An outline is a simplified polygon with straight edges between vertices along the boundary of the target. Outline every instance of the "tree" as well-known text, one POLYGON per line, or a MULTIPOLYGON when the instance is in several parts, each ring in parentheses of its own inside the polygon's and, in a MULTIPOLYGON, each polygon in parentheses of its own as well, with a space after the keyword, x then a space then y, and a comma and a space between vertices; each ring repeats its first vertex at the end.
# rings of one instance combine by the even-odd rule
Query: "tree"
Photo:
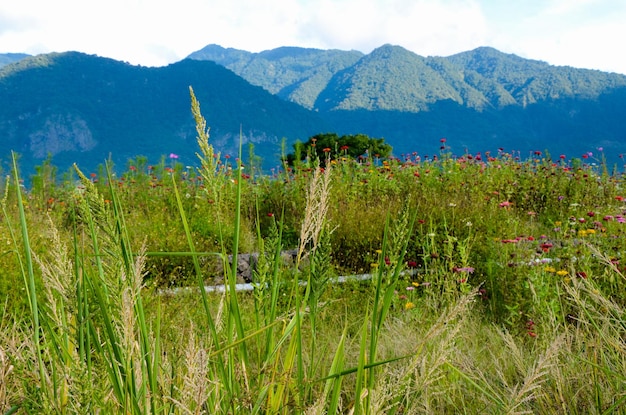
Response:
POLYGON ((392 148, 389 144, 385 143, 384 138, 371 138, 364 134, 349 135, 339 136, 335 133, 323 133, 311 137, 304 143, 298 141, 294 145, 294 153, 290 153, 286 157, 288 164, 293 165, 296 160, 300 161, 304 160, 308 157, 312 160, 316 158, 323 164, 328 157, 335 159, 341 157, 355 158, 362 157, 367 157, 386 158, 391 154, 392 148))

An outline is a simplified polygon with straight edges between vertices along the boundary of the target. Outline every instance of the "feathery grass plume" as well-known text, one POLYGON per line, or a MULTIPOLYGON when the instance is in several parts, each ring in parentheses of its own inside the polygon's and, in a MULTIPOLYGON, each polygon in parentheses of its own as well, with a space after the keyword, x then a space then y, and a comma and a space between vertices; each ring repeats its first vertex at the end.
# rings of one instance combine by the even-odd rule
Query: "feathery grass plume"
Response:
MULTIPOLYGON (((189 414, 197 414, 206 413, 208 401, 211 393, 217 392, 215 385, 210 372, 209 350, 205 350, 200 343, 200 340, 195 333, 194 327, 192 322, 187 335, 188 339, 183 358, 184 373, 182 379, 182 384, 176 387, 179 399, 175 401, 175 405, 182 411, 189 414)), ((213 409, 219 410, 219 405, 213 409)))
POLYGON ((539 356, 528 369, 522 383, 517 385, 509 390, 510 394, 505 413, 510 414, 532 414, 534 412, 530 403, 537 398, 537 392, 541 389, 542 385, 547 379, 551 370, 557 363, 558 354, 564 343, 564 336, 561 335, 556 337, 542 355, 539 356))
POLYGON ((434 397, 447 392, 441 389, 445 384, 444 380, 447 370, 447 365, 454 360, 458 350, 457 346, 462 330, 468 327, 470 312, 474 303, 476 292, 474 291, 461 297, 452 305, 446 308, 424 334, 415 332, 407 323, 403 324, 398 320, 388 326, 391 330, 385 334, 385 339, 380 343, 391 349, 390 353, 400 354, 411 353, 413 357, 403 361, 400 367, 396 368, 389 366, 380 376, 381 380, 385 378, 390 381, 379 383, 378 392, 374 395, 379 399, 390 398, 385 403, 372 403, 376 406, 397 407, 401 406, 416 413, 428 413, 437 412, 438 408, 432 406, 434 397), (408 345, 411 345, 410 351, 405 351, 408 345))
POLYGON ((213 146, 209 142, 209 132, 210 128, 207 127, 206 119, 201 115, 200 104, 195 95, 192 86, 189 87, 191 102, 191 110, 195 121, 197 134, 197 143, 200 149, 201 154, 196 153, 201 163, 201 167, 199 171, 210 197, 214 200, 218 200, 219 193, 216 178, 217 169, 220 159, 220 153, 215 153, 213 146))
POLYGON ((331 183, 333 167, 331 163, 327 163, 326 168, 316 167, 307 190, 305 210, 300 232, 300 241, 297 253, 296 264, 299 265, 303 259, 307 257, 309 253, 315 250, 318 244, 319 238, 324 226, 330 198, 331 183), (309 250, 306 253, 307 246, 309 250))
POLYGON ((67 324, 74 321, 73 316, 76 298, 76 281, 74 281, 74 266, 73 262, 70 258, 66 245, 62 242, 57 228, 49 214, 46 217, 48 224, 48 242, 49 246, 54 248, 47 252, 51 254, 49 259, 45 259, 34 253, 33 257, 38 264, 41 270, 47 309, 47 316, 52 322, 54 327, 67 331, 75 329, 67 324))
POLYGON ((387 240, 388 245, 387 256, 391 264, 395 264, 399 262, 400 256, 404 256, 404 251, 412 232, 410 200, 407 199, 397 217, 391 222, 389 238, 387 240))
POLYGON ((41 270, 44 292, 46 301, 42 305, 42 317, 44 318, 47 337, 50 345, 48 367, 50 383, 46 386, 55 392, 52 396, 57 397, 57 401, 50 403, 62 412, 64 408, 71 408, 73 413, 88 413, 98 406, 101 397, 84 358, 84 351, 87 346, 83 342, 78 325, 85 319, 77 298, 77 291, 81 289, 82 283, 76 280, 74 264, 52 218, 47 214, 49 247, 53 247, 45 258, 34 253, 33 255, 41 270))

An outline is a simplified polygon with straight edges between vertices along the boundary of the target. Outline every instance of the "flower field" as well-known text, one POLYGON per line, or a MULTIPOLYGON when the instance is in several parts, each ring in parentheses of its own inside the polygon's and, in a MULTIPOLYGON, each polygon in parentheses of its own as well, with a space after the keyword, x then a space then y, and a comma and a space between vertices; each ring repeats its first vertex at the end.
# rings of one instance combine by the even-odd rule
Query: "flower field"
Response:
POLYGON ((105 163, 98 172, 73 171, 60 177, 51 162, 44 162, 23 188, 17 162, 3 184, 0 273, 0 413, 124 413, 143 414, 336 413, 375 414, 486 413, 599 414, 626 413, 626 192, 621 166, 614 168, 588 154, 573 157, 509 152, 453 154, 444 138, 438 155, 406 154, 396 158, 348 157, 346 148, 329 149, 321 164, 314 157, 261 174, 251 148, 249 157, 215 154, 198 103, 191 97, 198 130, 198 168, 183 165, 174 153, 153 164, 139 156, 120 169, 105 163), (251 274, 252 292, 238 292, 233 288, 242 279, 233 263, 243 253, 259 253, 251 274), (336 276, 370 274, 372 278, 332 284, 336 276), (225 284, 224 292, 205 292, 205 284, 225 284), (294 251, 293 261, 284 261, 281 252, 294 251), (172 287, 188 287, 173 295, 172 287))

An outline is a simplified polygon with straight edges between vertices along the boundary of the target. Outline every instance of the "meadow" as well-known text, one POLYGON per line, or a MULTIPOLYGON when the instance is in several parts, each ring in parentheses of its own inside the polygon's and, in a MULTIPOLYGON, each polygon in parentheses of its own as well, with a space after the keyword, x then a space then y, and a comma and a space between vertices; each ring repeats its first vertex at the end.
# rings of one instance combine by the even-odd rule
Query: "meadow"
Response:
POLYGON ((17 160, 3 185, 0 275, 0 413, 239 414, 243 413, 458 414, 626 414, 626 258, 626 193, 623 173, 591 155, 576 157, 535 153, 524 155, 504 151, 453 156, 444 138, 438 155, 406 154, 396 158, 347 157, 345 149, 328 148, 326 160, 309 159, 262 174, 252 153, 244 167, 240 157, 217 154, 210 143, 207 126, 192 91, 192 108, 198 131, 199 168, 183 166, 173 153, 152 165, 143 157, 133 158, 119 175, 108 162, 95 172, 74 171, 60 177, 50 161, 39 166, 26 189, 21 184, 17 160), (242 253, 259 253, 251 277, 254 291, 236 291, 241 278, 234 265, 242 253), (206 292, 205 285, 224 284, 223 292, 206 292), (344 275, 368 275, 366 279, 335 281, 344 275), (284 261, 283 251, 294 252, 292 260, 284 261))

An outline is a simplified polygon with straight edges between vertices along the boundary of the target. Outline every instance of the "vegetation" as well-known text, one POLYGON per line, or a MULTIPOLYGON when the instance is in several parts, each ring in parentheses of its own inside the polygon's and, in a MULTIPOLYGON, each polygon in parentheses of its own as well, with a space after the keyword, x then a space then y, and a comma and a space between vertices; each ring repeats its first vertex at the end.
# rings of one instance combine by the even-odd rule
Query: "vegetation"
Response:
POLYGON ((285 161, 292 166, 306 160, 321 160, 321 164, 325 166, 327 160, 336 160, 337 158, 350 159, 359 159, 362 161, 369 158, 382 159, 386 159, 391 155, 392 147, 384 142, 384 139, 371 138, 364 134, 346 135, 340 137, 334 133, 325 133, 323 134, 318 134, 308 139, 306 143, 296 142, 294 145, 294 153, 290 153, 285 157, 285 161))
POLYGON ((445 139, 437 156, 406 155, 402 158, 326 158, 323 170, 314 158, 267 176, 238 160, 215 152, 193 91, 191 108, 196 122, 200 169, 185 168, 174 153, 155 165, 140 157, 131 160, 123 174, 115 176, 110 165, 60 180, 50 162, 40 165, 28 191, 22 187, 15 157, 11 174, 3 187, 0 271, 0 413, 358 413, 492 413, 601 414, 626 412, 626 281, 623 262, 626 215, 623 174, 589 165, 589 159, 552 158, 538 151, 526 160, 509 153, 451 155, 445 139), (251 291, 237 291, 237 258, 248 252, 258 252, 251 291), (222 280, 223 292, 206 292, 204 285, 222 280), (294 261, 282 261, 281 252, 293 249, 294 261), (362 275, 342 283, 338 275, 362 275))

